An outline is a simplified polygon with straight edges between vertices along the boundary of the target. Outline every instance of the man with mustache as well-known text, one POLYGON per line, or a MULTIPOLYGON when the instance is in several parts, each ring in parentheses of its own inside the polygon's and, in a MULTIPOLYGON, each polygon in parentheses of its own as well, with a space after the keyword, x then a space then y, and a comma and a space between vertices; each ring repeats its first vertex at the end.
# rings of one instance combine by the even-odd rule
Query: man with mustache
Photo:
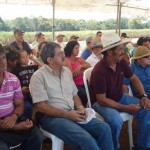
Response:
POLYGON ((38 113, 39 122, 42 128, 47 131, 53 134, 62 140, 69 145, 76 147, 82 150, 113 150, 113 146, 110 128, 108 124, 95 118, 91 118, 89 122, 85 124, 80 124, 86 120, 87 116, 86 112, 77 93, 77 88, 74 83, 71 71, 65 66, 65 57, 64 53, 61 48, 57 43, 52 42, 45 44, 41 53, 41 57, 45 65, 35 72, 31 78, 30 87, 33 102, 38 113))
POLYGON ((120 132, 123 122, 119 112, 127 112, 134 115, 137 121, 137 145, 140 150, 144 150, 150 147, 150 135, 149 124, 146 122, 149 121, 150 116, 150 112, 149 110, 150 106, 150 102, 146 95, 142 84, 138 78, 133 72, 127 64, 123 58, 124 50, 123 44, 127 42, 126 40, 122 41, 118 35, 110 33, 111 34, 103 34, 101 38, 104 49, 102 50, 103 58, 100 62, 97 63, 92 72, 91 79, 91 87, 93 94, 93 104, 92 106, 95 110, 97 112, 103 116, 106 122, 110 125, 112 133, 113 141, 115 150, 119 150, 119 138, 120 132), (136 89, 139 94, 139 99, 130 96, 122 92, 123 81, 124 77, 129 78, 133 85, 136 89))

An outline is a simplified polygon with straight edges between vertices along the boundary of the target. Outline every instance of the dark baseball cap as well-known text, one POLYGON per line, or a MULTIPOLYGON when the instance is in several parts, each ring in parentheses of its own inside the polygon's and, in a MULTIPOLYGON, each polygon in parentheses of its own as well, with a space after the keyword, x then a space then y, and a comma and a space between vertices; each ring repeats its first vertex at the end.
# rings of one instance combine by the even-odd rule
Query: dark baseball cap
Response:
POLYGON ((15 29, 14 32, 14 34, 25 33, 25 32, 20 29, 15 29))

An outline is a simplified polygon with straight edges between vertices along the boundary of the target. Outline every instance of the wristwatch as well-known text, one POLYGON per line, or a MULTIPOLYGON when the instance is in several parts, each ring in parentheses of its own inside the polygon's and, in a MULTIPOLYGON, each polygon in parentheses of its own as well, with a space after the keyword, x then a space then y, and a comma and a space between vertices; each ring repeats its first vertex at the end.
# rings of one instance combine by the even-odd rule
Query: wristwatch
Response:
POLYGON ((142 97, 148 97, 147 94, 144 93, 144 94, 140 96, 140 100, 142 97))

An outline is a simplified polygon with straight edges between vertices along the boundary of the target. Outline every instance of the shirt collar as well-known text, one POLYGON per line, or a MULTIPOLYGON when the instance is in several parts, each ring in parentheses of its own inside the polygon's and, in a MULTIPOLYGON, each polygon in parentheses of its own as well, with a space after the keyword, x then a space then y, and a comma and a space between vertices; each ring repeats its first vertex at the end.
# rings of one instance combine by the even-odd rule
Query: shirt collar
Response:
MULTIPOLYGON (((52 74, 55 75, 55 71, 49 66, 46 64, 44 65, 47 70, 52 74)), ((64 67, 62 65, 61 72, 64 72, 64 67)))
POLYGON ((144 67, 139 63, 135 60, 134 63, 136 66, 141 68, 146 69, 148 67, 150 67, 150 65, 148 65, 144 67))
MULTIPOLYGON (((107 69, 111 69, 109 65, 107 64, 106 57, 103 57, 101 61, 102 61, 102 63, 107 69)), ((116 64, 117 67, 120 63, 120 62, 119 60, 116 64)), ((123 61, 123 60, 124 59, 120 60, 123 61)))

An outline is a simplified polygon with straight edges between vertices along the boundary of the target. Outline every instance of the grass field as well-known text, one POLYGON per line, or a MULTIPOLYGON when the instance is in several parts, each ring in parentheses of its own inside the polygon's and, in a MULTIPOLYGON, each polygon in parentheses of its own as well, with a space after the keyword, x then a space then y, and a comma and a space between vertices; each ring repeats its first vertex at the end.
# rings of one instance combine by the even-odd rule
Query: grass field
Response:
MULTIPOLYGON (((55 35, 57 35, 59 33, 63 33, 65 36, 64 41, 68 41, 71 35, 75 35, 74 34, 80 37, 79 40, 81 41, 85 39, 86 37, 91 36, 95 36, 95 35, 97 31, 98 30, 94 31, 93 30, 91 31, 68 31, 56 32, 55 35)), ((122 32, 126 32, 129 37, 133 38, 137 38, 141 36, 149 36, 150 34, 150 29, 137 29, 133 30, 121 30, 121 34, 122 32)), ((0 34, 0 40, 3 44, 7 44, 13 41, 14 40, 13 36, 13 32, 5 32, 1 31, 0 34)), ((35 40, 34 39, 35 32, 27 32, 24 34, 24 38, 27 42, 31 43, 35 40)), ((52 41, 52 32, 43 32, 45 35, 47 41, 52 41)), ((104 33, 115 33, 115 30, 101 30, 103 34, 104 33)))

